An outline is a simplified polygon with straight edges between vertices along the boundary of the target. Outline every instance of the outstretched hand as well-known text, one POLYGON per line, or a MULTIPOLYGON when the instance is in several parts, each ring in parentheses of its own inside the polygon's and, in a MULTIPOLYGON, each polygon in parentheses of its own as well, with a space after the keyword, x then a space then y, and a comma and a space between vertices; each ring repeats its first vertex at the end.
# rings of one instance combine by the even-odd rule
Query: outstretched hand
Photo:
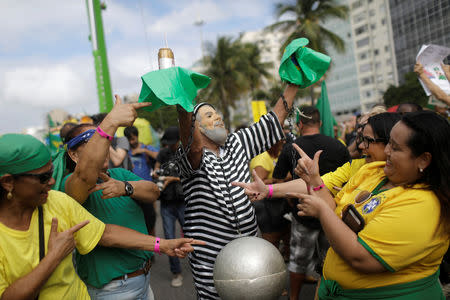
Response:
POLYGON ((265 184, 257 174, 255 170, 253 170, 252 173, 254 181, 250 183, 240 182, 232 182, 231 185, 240 187, 244 189, 245 194, 249 197, 250 201, 257 201, 266 198, 269 191, 267 186, 265 184))
POLYGON ((311 181, 320 177, 319 170, 319 158, 323 150, 320 150, 316 152, 313 159, 310 158, 297 144, 293 143, 294 148, 301 156, 297 163, 296 167, 294 171, 296 175, 303 179, 309 186, 313 182, 311 181))
POLYGON ((193 238, 178 238, 180 239, 161 240, 160 245, 160 251, 165 254, 169 256, 176 256, 180 258, 185 258, 188 253, 194 251, 193 245, 206 245, 206 242, 192 239, 193 238))
POLYGON ((58 232, 58 219, 53 217, 48 243, 48 255, 56 255, 57 260, 61 261, 75 249, 76 243, 74 238, 74 234, 79 230, 89 223, 89 220, 86 220, 62 232, 58 232))
POLYGON ((105 118, 117 126, 117 127, 122 126, 126 127, 132 125, 137 117, 137 113, 136 110, 143 107, 147 107, 153 104, 149 102, 137 103, 123 104, 121 99, 119 95, 115 95, 116 101, 114 106, 111 111, 105 118))
POLYGON ((95 186, 88 191, 89 193, 90 194, 96 191, 103 190, 102 193, 101 199, 106 199, 123 196, 125 195, 125 185, 123 181, 116 180, 110 177, 105 173, 103 173, 103 172, 99 174, 100 180, 101 178, 103 182, 95 185, 95 186))

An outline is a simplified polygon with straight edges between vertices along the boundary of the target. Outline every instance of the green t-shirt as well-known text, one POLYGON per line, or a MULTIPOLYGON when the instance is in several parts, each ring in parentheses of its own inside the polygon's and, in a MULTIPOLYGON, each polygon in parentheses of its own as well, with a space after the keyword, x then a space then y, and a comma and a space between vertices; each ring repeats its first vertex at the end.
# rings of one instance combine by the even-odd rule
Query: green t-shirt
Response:
MULTIPOLYGON (((77 271, 81 279, 87 284, 99 288, 108 283, 114 278, 133 272, 142 267, 144 262, 150 258, 153 253, 148 251, 123 249, 98 246, 87 255, 81 255, 77 252, 76 257, 77 271)), ((131 197, 124 196, 107 199, 101 199, 102 191, 97 191, 89 195, 88 199, 83 203, 83 207, 100 220, 106 224, 114 224, 133 229, 144 234, 148 234, 142 209, 131 197)), ((131 172, 121 168, 108 169, 110 177, 117 180, 136 181, 143 180, 131 172)), ((65 182, 71 173, 64 178, 61 190, 65 191, 65 182)))

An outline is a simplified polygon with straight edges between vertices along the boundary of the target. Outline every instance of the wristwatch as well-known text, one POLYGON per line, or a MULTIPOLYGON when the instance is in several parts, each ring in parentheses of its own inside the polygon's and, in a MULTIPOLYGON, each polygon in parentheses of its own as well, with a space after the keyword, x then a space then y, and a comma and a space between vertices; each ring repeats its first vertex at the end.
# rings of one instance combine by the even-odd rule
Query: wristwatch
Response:
POLYGON ((125 196, 131 196, 133 194, 134 190, 133 186, 128 182, 127 181, 123 181, 125 185, 125 196))

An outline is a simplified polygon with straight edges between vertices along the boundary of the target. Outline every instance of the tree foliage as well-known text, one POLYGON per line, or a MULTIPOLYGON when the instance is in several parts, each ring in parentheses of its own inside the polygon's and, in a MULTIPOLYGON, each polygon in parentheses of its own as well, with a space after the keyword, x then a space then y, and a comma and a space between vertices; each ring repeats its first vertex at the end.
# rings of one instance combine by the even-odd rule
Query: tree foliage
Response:
POLYGON ((225 125, 229 130, 230 126, 230 109, 235 107, 235 102, 249 92, 254 91, 261 86, 262 78, 269 78, 270 76, 267 70, 272 64, 262 63, 260 57, 260 50, 256 44, 246 43, 242 43, 239 38, 234 39, 230 37, 223 36, 218 38, 217 44, 207 44, 207 56, 202 60, 205 67, 204 73, 212 78, 210 85, 205 89, 200 92, 200 97, 205 99, 223 113, 225 125))
POLYGON ((416 75, 413 71, 405 74, 405 83, 397 87, 392 85, 387 89, 383 96, 384 102, 387 107, 395 106, 395 105, 408 102, 409 103, 414 103, 418 104, 422 106, 426 106, 428 102, 428 99, 416 75))
POLYGON ((277 22, 265 28, 272 31, 276 30, 288 33, 287 37, 281 47, 280 54, 292 40, 303 37, 307 38, 310 42, 308 47, 323 53, 327 53, 325 45, 329 43, 339 52, 345 52, 345 45, 343 40, 337 35, 323 25, 323 22, 331 18, 346 19, 348 15, 348 7, 344 5, 338 5, 335 0, 299 0, 291 1, 287 0, 276 4, 275 13, 278 20, 283 17, 287 18, 277 22))

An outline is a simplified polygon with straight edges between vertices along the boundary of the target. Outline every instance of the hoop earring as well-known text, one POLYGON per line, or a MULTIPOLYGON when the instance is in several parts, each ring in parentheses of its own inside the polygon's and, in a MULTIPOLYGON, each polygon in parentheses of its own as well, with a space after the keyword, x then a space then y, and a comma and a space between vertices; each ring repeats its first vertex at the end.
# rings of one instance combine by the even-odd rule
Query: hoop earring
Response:
POLYGON ((10 200, 11 200, 13 196, 11 191, 10 190, 7 194, 7 199, 10 200))

